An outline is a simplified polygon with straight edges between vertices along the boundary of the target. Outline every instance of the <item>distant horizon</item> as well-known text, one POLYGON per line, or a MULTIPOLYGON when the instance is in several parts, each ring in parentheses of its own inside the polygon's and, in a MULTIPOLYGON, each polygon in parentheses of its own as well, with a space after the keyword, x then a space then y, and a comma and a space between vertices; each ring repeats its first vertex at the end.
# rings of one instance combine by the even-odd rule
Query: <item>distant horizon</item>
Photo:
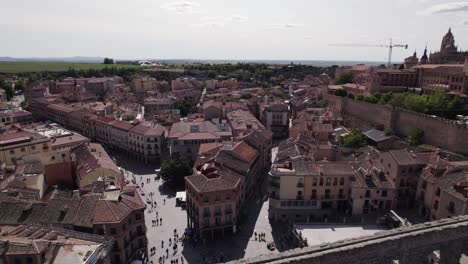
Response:
MULTIPOLYGON (((138 58, 134 59, 116 58, 111 57, 115 62, 128 61, 144 61, 167 62, 204 62, 208 63, 213 62, 221 63, 225 62, 228 63, 235 62, 270 63, 274 64, 276 63, 283 64, 296 63, 309 65, 315 62, 320 64, 327 63, 334 64, 338 63, 353 64, 363 63, 368 64, 385 64, 388 62, 382 61, 349 60, 318 59, 205 59, 183 58, 171 58, 167 59, 161 58, 138 58)), ((0 56, 0 62, 78 62, 85 63, 100 62, 106 57, 82 56, 60 57, 22 57, 0 56)), ((393 62, 395 65, 403 62, 393 62)))

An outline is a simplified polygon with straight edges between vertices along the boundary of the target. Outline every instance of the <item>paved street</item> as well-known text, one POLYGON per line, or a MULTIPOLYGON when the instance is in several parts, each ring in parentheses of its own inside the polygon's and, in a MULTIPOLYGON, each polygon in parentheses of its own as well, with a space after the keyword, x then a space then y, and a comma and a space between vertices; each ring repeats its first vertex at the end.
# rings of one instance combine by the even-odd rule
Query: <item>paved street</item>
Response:
MULTIPOLYGON (((268 218, 268 203, 264 197, 260 197, 249 203, 248 213, 239 227, 239 232, 233 236, 219 237, 212 241, 208 240, 206 246, 199 243, 194 247, 191 243, 183 248, 182 243, 178 243, 178 252, 174 254, 172 247, 169 247, 169 260, 164 261, 169 264, 171 259, 178 259, 178 263, 182 263, 180 257, 184 257, 184 263, 213 263, 248 257, 252 257, 264 254, 273 253, 267 247, 267 243, 273 241, 272 230, 268 218), (266 242, 260 242, 255 240, 255 232, 259 233, 265 233, 265 238, 266 242)), ((118 163, 125 171, 126 177, 131 181, 133 175, 144 194, 143 198, 158 203, 153 209, 149 203, 145 214, 149 252, 152 247, 156 247, 156 254, 150 256, 150 262, 158 263, 160 257, 166 254, 165 250, 168 248, 169 238, 173 238, 174 228, 182 236, 186 226, 186 212, 175 205, 175 191, 168 188, 160 181, 155 181, 155 170, 158 166, 144 165, 143 163, 116 156, 118 163), (158 214, 158 218, 162 218, 162 225, 153 225, 153 220, 156 220, 156 213, 158 214), (164 241, 164 248, 161 248, 162 241, 164 241), (152 191, 154 196, 149 196, 152 191), (151 179, 149 184, 147 179, 151 179), (143 181, 143 187, 140 186, 143 181), (166 202, 164 206, 164 199, 166 202)))

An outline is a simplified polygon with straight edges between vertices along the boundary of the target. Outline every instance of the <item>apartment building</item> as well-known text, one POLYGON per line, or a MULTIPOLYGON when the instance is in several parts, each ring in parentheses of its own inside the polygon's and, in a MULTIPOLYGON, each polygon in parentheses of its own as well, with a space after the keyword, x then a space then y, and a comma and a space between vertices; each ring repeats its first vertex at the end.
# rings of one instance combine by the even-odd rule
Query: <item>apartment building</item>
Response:
POLYGON ((232 130, 234 136, 239 136, 244 132, 248 130, 265 130, 265 126, 249 111, 243 110, 237 110, 226 113, 226 119, 232 130))
POLYGON ((156 124, 148 123, 150 124, 140 124, 135 126, 129 130, 128 139, 128 150, 130 154, 146 163, 151 162, 161 162, 165 149, 165 136, 166 130, 162 125, 156 124))
POLYGON ((270 195, 269 214, 270 219, 277 221, 297 221, 301 222, 322 221, 328 221, 328 218, 335 218, 340 214, 346 216, 352 213, 348 201, 350 197, 350 190, 351 179, 354 175, 354 169, 347 163, 336 163, 307 161, 303 157, 299 156, 291 158, 291 161, 285 164, 274 164, 269 175, 269 191, 270 195))
POLYGON ((188 226, 194 230, 200 237, 205 238, 209 236, 213 239, 215 234, 219 233, 223 236, 227 233, 236 233, 238 227, 240 208, 243 202, 244 196, 243 190, 244 190, 243 176, 237 172, 228 167, 219 165, 214 162, 202 164, 194 169, 194 175, 185 177, 185 187, 187 198, 187 218, 188 226))
POLYGON ((107 263, 111 262, 110 254, 113 243, 113 238, 109 237, 95 235, 58 228, 33 225, 21 225, 17 226, 1 225, 0 228, 3 234, 0 240, 2 247, 2 254, 0 257, 0 263, 26 263, 30 264, 55 263, 107 263))
POLYGON ((20 226, 30 224, 37 224, 102 236, 110 237, 108 241, 112 243, 109 255, 111 263, 128 263, 134 260, 142 260, 147 254, 147 242, 144 215, 145 205, 135 186, 126 186, 120 189, 103 181, 99 181, 80 189, 79 193, 75 192, 62 191, 55 189, 46 195, 47 199, 43 200, 35 200, 26 196, 28 191, 4 189, 2 193, 7 195, 0 196, 0 225, 20 226))
POLYGON ((137 78, 133 78, 131 84, 131 88, 133 93, 140 94, 146 93, 148 91, 156 91, 158 87, 158 82, 156 78, 148 77, 139 77, 137 78))
POLYGON ((265 101, 260 105, 260 119, 266 128, 268 130, 272 132, 274 138, 286 138, 288 135, 288 131, 290 120, 290 116, 288 104, 280 101, 276 101, 270 102, 269 97, 265 97, 265 101))
POLYGON ((435 153, 430 157, 428 165, 423 170, 417 186, 416 198, 420 215, 431 221, 455 216, 468 214, 468 162, 464 161, 456 162, 449 161, 442 158, 435 153))
POLYGON ((230 140, 232 136, 231 129, 227 123, 219 123, 217 124, 210 121, 194 121, 190 122, 182 121, 183 122, 174 123, 171 128, 166 141, 168 142, 170 155, 179 155, 181 158, 194 161, 196 158, 200 144, 216 142, 221 142, 224 140, 230 140))
POLYGON ((7 166, 14 165, 16 160, 22 157, 27 155, 34 154, 43 153, 51 151, 51 140, 47 137, 36 133, 32 133, 27 131, 23 129, 18 126, 13 125, 1 134, 0 135, 0 161, 7 166))

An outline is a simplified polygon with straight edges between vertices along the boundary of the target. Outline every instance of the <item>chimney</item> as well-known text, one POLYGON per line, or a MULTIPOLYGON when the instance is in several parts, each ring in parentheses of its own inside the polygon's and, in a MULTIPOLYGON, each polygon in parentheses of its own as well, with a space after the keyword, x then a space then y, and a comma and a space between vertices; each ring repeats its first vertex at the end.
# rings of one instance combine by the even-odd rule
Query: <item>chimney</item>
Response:
POLYGON ((463 72, 466 74, 468 74, 468 56, 466 57, 465 58, 464 67, 463 72))

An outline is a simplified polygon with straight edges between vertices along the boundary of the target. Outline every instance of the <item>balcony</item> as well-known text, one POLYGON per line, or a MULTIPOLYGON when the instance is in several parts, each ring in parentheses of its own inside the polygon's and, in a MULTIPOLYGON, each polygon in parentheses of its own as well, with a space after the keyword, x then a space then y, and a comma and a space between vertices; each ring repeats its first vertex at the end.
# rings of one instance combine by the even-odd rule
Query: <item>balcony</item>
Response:
POLYGON ((215 211, 214 214, 216 216, 220 216, 221 215, 221 211, 215 211))
POLYGON ((303 188, 304 187, 304 183, 300 182, 298 183, 297 184, 298 189, 299 188, 303 188))
POLYGON ((335 199, 334 195, 322 195, 321 198, 323 200, 331 200, 335 199))

